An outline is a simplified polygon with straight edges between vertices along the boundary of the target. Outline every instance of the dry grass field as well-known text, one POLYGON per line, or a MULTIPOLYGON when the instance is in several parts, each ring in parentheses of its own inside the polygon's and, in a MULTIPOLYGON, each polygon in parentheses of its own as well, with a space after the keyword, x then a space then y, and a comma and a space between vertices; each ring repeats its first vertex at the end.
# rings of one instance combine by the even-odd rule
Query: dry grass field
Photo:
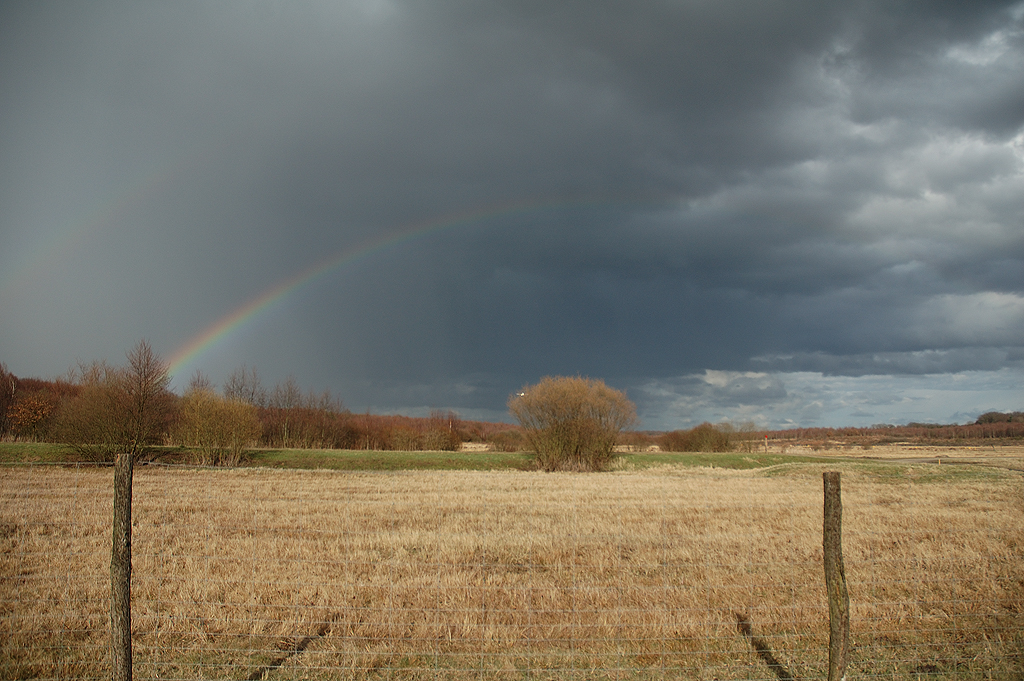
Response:
MULTIPOLYGON (((661 468, 598 474, 487 472, 358 473, 327 471, 227 470, 139 467, 135 478, 133 606, 136 678, 739 679, 825 678, 828 621, 821 562, 822 466, 785 465, 759 470, 661 468)), ((1016 472, 972 466, 837 462, 843 474, 844 547, 853 621, 851 678, 914 679, 1010 679, 1024 676, 1024 483, 1016 472)), ((112 472, 108 469, 11 465, 0 470, 0 678, 108 678, 107 623, 112 472)))

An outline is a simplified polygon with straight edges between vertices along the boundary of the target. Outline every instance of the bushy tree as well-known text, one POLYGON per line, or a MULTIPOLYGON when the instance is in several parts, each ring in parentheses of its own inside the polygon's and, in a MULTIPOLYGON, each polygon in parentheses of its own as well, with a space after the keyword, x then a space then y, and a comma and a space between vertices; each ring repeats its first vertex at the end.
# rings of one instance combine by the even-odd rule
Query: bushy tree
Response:
POLYGON ((41 439, 46 432, 48 420, 55 408, 53 400, 44 393, 31 393, 18 397, 8 410, 9 428, 16 441, 19 437, 25 439, 41 439))
POLYGON ((237 465, 241 460, 244 449, 251 446, 260 438, 260 425, 256 407, 244 401, 219 396, 207 386, 193 384, 186 392, 179 405, 177 421, 173 433, 177 442, 194 450, 196 454, 196 463, 203 465, 237 465))
POLYGON ((624 429, 637 424, 636 408, 625 394, 606 385, 603 381, 579 377, 545 377, 536 385, 526 386, 509 397, 508 404, 509 410, 522 427, 527 442, 535 454, 537 466, 547 471, 564 470, 604 470, 610 463, 618 435, 624 429))

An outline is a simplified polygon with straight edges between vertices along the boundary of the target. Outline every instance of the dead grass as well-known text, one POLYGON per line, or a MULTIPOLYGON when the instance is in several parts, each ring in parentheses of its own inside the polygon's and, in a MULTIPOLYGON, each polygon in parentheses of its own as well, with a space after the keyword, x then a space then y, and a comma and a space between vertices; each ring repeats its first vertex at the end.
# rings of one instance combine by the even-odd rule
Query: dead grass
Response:
MULTIPOLYGON (((789 465, 766 471, 662 469, 589 475, 492 472, 357 473, 321 471, 138 469, 135 480, 133 604, 136 678, 143 678, 613 678, 774 678, 737 625, 738 614, 796 677, 824 677, 828 625, 821 564, 821 466, 789 465)), ((999 470, 963 477, 952 467, 903 467, 884 474, 859 464, 843 464, 844 546, 852 606, 854 650, 851 677, 954 679, 1017 678, 1024 672, 1024 575, 1021 477, 999 470)), ((0 468, 0 678, 106 677, 111 471, 38 466, 0 468)))

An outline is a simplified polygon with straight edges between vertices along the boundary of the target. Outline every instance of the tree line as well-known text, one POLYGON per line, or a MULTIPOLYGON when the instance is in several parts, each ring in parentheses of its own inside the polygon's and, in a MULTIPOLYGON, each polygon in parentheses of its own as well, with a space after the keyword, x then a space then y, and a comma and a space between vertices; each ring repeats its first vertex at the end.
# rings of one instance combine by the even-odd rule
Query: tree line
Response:
MULTIPOLYGON (((154 392, 150 413, 153 420, 145 445, 187 448, 196 464, 231 465, 238 463, 247 448, 276 448, 403 450, 458 450, 463 441, 481 440, 513 426, 462 421, 455 412, 438 410, 423 418, 387 415, 353 414, 329 391, 303 391, 292 377, 267 389, 256 369, 244 365, 233 371, 219 391, 203 373, 194 374, 181 395, 170 390, 166 367, 153 355, 164 379, 154 392)), ((112 462, 125 443, 125 406, 133 379, 131 363, 116 366, 102 360, 77 365, 57 379, 19 378, 0 362, 0 439, 62 443, 74 449, 85 460, 112 462)))
POLYGON ((820 441, 841 441, 866 444, 886 444, 899 442, 940 443, 955 443, 959 444, 982 443, 988 440, 1018 440, 1024 438, 1024 414, 1017 412, 1006 413, 988 412, 977 419, 974 423, 962 424, 936 424, 912 422, 904 425, 878 424, 861 428, 797 428, 764 432, 773 440, 787 440, 811 442, 820 441))

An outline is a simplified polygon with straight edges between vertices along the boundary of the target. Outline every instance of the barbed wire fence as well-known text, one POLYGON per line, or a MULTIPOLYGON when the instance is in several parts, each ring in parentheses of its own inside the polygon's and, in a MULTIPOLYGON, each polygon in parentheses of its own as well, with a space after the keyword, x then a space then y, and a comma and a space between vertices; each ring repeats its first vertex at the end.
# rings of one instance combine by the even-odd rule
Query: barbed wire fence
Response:
MULTIPOLYGON (((759 471, 668 468, 586 475, 513 472, 370 473, 195 468, 148 465, 135 469, 132 594, 135 679, 370 679, 825 679, 828 665, 829 619, 822 565, 822 468, 788 465, 759 471)), ((918 465, 893 468, 851 465, 842 469, 845 570, 849 586, 852 647, 847 678, 1006 679, 1024 677, 1024 522, 1024 486, 1018 474, 983 469, 918 465)), ((0 678, 92 679, 110 677, 110 525, 112 469, 104 467, 21 465, 0 467, 0 678)))

